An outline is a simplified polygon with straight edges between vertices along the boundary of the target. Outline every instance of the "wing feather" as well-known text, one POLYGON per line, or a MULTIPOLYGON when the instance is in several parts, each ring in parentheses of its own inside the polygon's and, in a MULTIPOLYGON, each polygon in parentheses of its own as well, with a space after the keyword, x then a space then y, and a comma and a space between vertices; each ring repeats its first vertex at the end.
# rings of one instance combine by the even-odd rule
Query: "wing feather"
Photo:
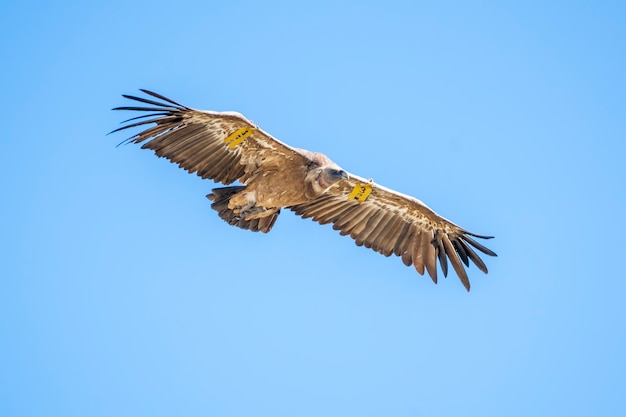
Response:
POLYGON ((321 224, 327 224, 332 222, 336 220, 337 217, 341 215, 346 209, 345 205, 341 204, 337 204, 327 211, 323 216, 323 218, 318 221, 321 224))
POLYGON ((330 201, 329 203, 320 206, 313 214, 313 220, 322 224, 327 224, 332 220, 333 216, 345 209, 345 206, 339 201, 330 201))
MULTIPOLYGON (((396 241, 394 245, 393 252, 396 256, 401 256, 404 250, 407 245, 407 241, 409 237, 409 233, 411 224, 407 221, 403 221, 401 230, 398 232, 396 241)), ((411 264, 407 265, 408 266, 411 264)))
POLYGON ((492 251, 481 244, 477 242, 473 239, 466 235, 463 238, 465 241, 473 246, 477 249, 486 254, 492 256, 496 256, 496 254, 492 251))
MULTIPOLYGON (((159 99, 168 102, 174 106, 169 106, 169 108, 176 109, 187 109, 187 107, 182 105, 162 96, 147 90, 142 89, 141 91, 159 99)), ((164 105, 164 103, 145 98, 129 95, 121 95, 125 98, 144 103, 154 105, 161 107, 165 107, 168 105, 164 105)))
MULTIPOLYGON (((361 233, 365 230, 369 223, 370 219, 376 216, 380 213, 380 209, 375 207, 367 207, 366 217, 364 216, 363 220, 355 224, 350 233, 351 237, 356 240, 361 233)), ((362 242, 360 245, 357 241, 358 246, 362 246, 362 242)))
POLYGON ((385 229, 378 236, 373 243, 373 248, 375 245, 376 249, 375 250, 382 254, 386 257, 388 257, 392 254, 394 250, 394 246, 400 232, 404 223, 401 217, 395 214, 385 229))
MULTIPOLYGON (((161 125, 154 128, 155 132, 145 131, 144 134, 148 135, 157 136, 153 140, 141 146, 143 148, 152 150, 159 156, 164 157, 169 154, 175 154, 179 158, 183 156, 185 151, 198 145, 197 140, 198 135, 202 135, 205 131, 204 127, 200 125, 190 125, 184 129, 181 127, 169 129, 168 135, 160 135, 165 131, 161 125)), ((207 148, 212 147, 217 150, 217 144, 209 142, 206 146, 207 148)))
POLYGON ((394 222, 397 216, 392 212, 386 212, 384 217, 381 220, 378 225, 373 231, 370 236, 369 240, 371 241, 371 247, 373 250, 382 254, 384 251, 385 243, 385 239, 386 233, 394 227, 394 222))
POLYGON ((445 249, 446 254, 456 273, 459 278, 467 290, 469 291, 470 287, 469 279, 466 272, 454 247, 447 234, 443 234, 442 237, 443 248, 445 249))
MULTIPOLYGON (((412 242, 412 246, 411 248, 413 256, 412 255, 413 265, 417 271, 420 275, 424 275, 425 269, 425 261, 424 251, 426 247, 430 240, 426 232, 417 232, 416 238, 412 242)), ((436 283, 436 276, 435 281, 436 283)))
POLYGON ((360 206, 356 206, 353 204, 349 204, 351 205, 347 205, 347 209, 333 225, 333 229, 338 230, 342 236, 349 235, 353 231, 355 227, 366 219, 370 215, 369 206, 364 207, 360 206))
POLYGON ((142 92, 167 102, 175 106, 175 107, 187 109, 189 108, 177 102, 163 96, 159 94, 146 89, 140 89, 142 92))
POLYGON ((448 270, 448 266, 446 254, 442 244, 442 238, 439 233, 436 233, 435 239, 433 240, 433 244, 435 247, 436 252, 444 277, 447 277, 448 270))
POLYGON ((437 269, 436 264, 438 256, 437 255, 437 251, 435 247, 432 243, 432 233, 424 234, 422 237, 422 255, 426 269, 433 282, 437 284, 437 269))
POLYGON ((456 239, 451 241, 454 248, 457 253, 463 262, 466 266, 469 266, 469 262, 467 254, 465 250, 462 245, 458 242, 458 239, 456 239))
POLYGON ((381 253, 386 256, 390 256, 393 252, 396 241, 404 223, 403 218, 395 213, 391 220, 387 226, 383 231, 378 239, 376 243, 379 247, 382 252, 381 253))
MULTIPOLYGON (((378 209, 373 216, 368 219, 363 226, 362 230, 359 231, 356 237, 356 242, 357 246, 362 246, 366 244, 368 248, 371 248, 371 243, 368 239, 386 213, 382 210, 378 209)), ((356 234, 356 231, 353 231, 353 234, 356 234)))
MULTIPOLYGON (((207 139, 204 143, 205 146, 217 146, 222 144, 215 143, 215 137, 211 132, 207 133, 205 128, 202 124, 196 123, 194 124, 189 123, 167 128, 161 127, 162 132, 152 140, 143 144, 142 147, 145 149, 150 149, 154 151, 171 152, 181 152, 194 146, 198 145, 198 136, 207 136, 207 139), (163 133, 167 133, 167 135, 160 135, 163 133)), ((149 132, 145 132, 147 137, 149 132)))
POLYGON ((296 206, 291 209, 304 218, 310 218, 316 215, 320 210, 324 210, 327 204, 331 203, 335 200, 332 197, 323 195, 318 198, 309 202, 305 205, 296 206))
POLYGON ((488 274, 488 270, 486 266, 482 260, 476 253, 463 239, 459 239, 458 242, 462 245, 468 256, 481 271, 488 274))

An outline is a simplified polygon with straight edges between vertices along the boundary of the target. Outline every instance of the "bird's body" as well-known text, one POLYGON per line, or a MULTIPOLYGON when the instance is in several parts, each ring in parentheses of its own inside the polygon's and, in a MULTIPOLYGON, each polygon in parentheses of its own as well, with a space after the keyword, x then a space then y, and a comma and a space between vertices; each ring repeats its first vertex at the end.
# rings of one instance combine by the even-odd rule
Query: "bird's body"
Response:
POLYGON ((142 148, 152 149, 158 156, 167 158, 189 172, 228 185, 238 181, 241 185, 216 188, 207 197, 213 202, 212 206, 228 224, 254 231, 270 232, 282 208, 288 208, 304 218, 310 218, 322 224, 331 223, 343 235, 350 235, 359 246, 363 245, 387 256, 395 253, 407 265, 413 265, 420 274, 427 270, 433 281, 437 280, 437 259, 446 276, 448 259, 465 286, 469 291, 469 280, 461 262, 468 266, 471 259, 485 274, 488 269, 471 247, 494 257, 493 252, 469 237, 490 238, 470 233, 435 213, 419 200, 386 188, 345 171, 323 154, 291 147, 270 136, 237 112, 202 111, 189 108, 152 92, 141 90, 163 102, 128 95, 124 97, 155 107, 119 107, 114 110, 130 110, 152 112, 130 120, 153 117, 124 126, 118 130, 151 124, 156 124, 129 138, 130 143, 143 143, 142 148))

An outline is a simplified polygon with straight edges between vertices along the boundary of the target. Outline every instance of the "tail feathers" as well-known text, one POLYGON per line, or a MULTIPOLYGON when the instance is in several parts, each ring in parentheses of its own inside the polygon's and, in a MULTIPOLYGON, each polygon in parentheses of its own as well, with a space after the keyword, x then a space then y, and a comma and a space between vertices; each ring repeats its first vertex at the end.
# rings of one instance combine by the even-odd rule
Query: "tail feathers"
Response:
POLYGON ((246 186, 231 186, 227 187, 213 189, 211 193, 207 195, 207 198, 212 201, 211 207, 218 212, 219 216, 229 224, 246 230, 250 230, 255 232, 260 231, 265 233, 269 232, 275 223, 281 210, 277 210, 268 216, 252 218, 246 221, 245 216, 240 213, 234 213, 232 209, 228 208, 229 201, 232 196, 244 190, 246 186))

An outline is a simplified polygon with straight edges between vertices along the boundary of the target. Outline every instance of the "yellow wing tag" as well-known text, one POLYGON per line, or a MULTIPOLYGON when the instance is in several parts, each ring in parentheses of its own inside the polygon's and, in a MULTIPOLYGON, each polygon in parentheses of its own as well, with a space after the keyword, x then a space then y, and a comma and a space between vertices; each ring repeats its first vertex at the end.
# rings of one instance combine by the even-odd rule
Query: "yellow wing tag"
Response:
POLYGON ((357 184, 347 198, 350 200, 357 200, 359 204, 363 203, 368 197, 372 191, 372 186, 369 182, 368 184, 357 184))
POLYGON ((254 128, 247 127, 245 128, 240 128, 230 135, 224 140, 224 144, 226 142, 231 149, 235 147, 240 144, 244 140, 254 133, 254 128))

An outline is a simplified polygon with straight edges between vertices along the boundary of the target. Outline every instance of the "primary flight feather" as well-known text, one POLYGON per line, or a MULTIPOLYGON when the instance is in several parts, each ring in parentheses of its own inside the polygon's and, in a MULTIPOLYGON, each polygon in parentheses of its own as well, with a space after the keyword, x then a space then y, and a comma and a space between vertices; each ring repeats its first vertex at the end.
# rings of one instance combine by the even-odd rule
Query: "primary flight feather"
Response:
POLYGON ((146 98, 124 95, 128 99, 143 104, 114 108, 148 113, 123 122, 132 122, 112 132, 140 126, 148 127, 124 142, 143 143, 142 148, 151 149, 159 156, 168 159, 190 173, 228 185, 238 180, 241 185, 213 189, 207 197, 213 202, 211 206, 229 224, 253 231, 270 232, 282 208, 288 208, 304 218, 310 218, 321 224, 333 223, 333 228, 354 239, 357 245, 370 248, 386 256, 393 254, 400 257, 406 266, 413 265, 422 276, 426 270, 433 281, 437 283, 437 260, 444 275, 447 276, 449 262, 468 292, 471 286, 464 266, 469 266, 471 260, 482 272, 487 273, 487 267, 475 250, 491 256, 497 256, 494 252, 477 242, 474 238, 488 239, 492 237, 472 234, 437 214, 420 201, 345 171, 323 154, 292 147, 274 138, 237 112, 202 111, 190 108, 148 90, 140 90, 153 98, 146 98))

